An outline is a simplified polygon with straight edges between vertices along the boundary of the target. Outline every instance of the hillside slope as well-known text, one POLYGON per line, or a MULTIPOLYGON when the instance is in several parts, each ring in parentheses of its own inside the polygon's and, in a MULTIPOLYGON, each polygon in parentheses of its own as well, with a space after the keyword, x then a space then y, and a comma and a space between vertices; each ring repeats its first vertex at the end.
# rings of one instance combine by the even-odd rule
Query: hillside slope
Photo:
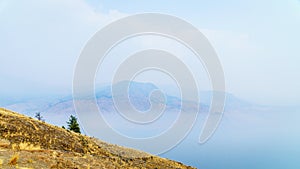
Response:
POLYGON ((36 168, 40 169, 45 168, 61 169, 70 168, 87 168, 85 169, 92 168, 96 169, 103 168, 192 168, 181 163, 155 156, 135 150, 115 145, 109 144, 97 139, 81 135, 37 120, 8 110, 0 108, 0 168, 36 168))

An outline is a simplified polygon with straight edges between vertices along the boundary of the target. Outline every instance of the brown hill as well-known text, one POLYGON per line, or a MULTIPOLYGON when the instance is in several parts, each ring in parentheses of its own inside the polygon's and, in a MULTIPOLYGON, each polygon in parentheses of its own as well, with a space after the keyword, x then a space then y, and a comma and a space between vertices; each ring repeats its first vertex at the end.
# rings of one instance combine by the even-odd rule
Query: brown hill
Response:
POLYGON ((23 115, 4 109, 0 108, 0 168, 4 168, 43 169, 49 168, 58 169, 64 169, 68 168, 77 169, 123 168, 192 168, 181 163, 151 155, 143 152, 106 143, 97 139, 72 132, 56 126, 51 125, 23 115))

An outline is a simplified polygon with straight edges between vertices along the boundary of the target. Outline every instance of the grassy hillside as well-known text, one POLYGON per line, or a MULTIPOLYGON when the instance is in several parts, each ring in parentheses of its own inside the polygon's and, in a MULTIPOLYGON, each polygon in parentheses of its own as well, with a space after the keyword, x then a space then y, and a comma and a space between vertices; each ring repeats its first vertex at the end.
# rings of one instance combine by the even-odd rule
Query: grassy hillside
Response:
POLYGON ((148 154, 143 152, 106 143, 100 140, 72 132, 37 120, 8 110, 0 108, 0 168, 21 168, 26 169, 30 168, 35 169, 49 168, 58 169, 73 168, 83 169, 116 168, 192 168, 181 163, 148 154))

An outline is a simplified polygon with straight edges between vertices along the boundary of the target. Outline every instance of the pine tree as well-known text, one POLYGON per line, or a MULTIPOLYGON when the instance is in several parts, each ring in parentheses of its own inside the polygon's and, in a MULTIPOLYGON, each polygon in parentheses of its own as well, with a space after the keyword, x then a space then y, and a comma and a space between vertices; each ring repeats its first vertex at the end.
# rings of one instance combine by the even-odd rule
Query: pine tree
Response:
POLYGON ((80 133, 81 133, 80 130, 79 123, 78 125, 77 118, 75 116, 71 115, 68 122, 67 121, 68 127, 68 129, 75 132, 80 133))

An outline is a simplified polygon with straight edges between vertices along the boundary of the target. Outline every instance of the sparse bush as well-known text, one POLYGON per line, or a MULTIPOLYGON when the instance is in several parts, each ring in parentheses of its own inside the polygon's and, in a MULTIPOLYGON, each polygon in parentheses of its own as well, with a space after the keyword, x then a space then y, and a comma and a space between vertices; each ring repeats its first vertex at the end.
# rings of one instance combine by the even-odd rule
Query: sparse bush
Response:
POLYGON ((36 118, 40 121, 46 122, 45 121, 43 118, 43 117, 40 112, 38 112, 35 114, 35 118, 36 118))

